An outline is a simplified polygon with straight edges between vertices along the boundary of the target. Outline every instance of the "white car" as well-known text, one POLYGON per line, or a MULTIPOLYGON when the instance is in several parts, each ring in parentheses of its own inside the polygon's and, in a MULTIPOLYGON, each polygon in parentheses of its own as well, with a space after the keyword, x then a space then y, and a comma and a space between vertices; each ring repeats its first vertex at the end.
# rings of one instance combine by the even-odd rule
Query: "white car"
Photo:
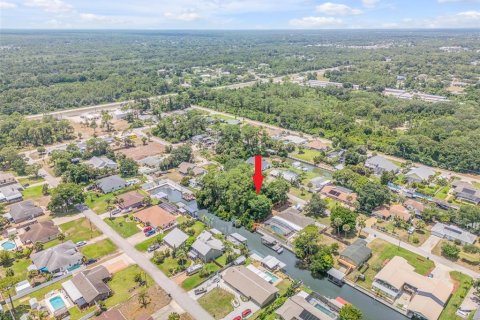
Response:
POLYGON ((87 243, 86 241, 80 241, 76 243, 76 246, 79 247, 85 246, 87 243))

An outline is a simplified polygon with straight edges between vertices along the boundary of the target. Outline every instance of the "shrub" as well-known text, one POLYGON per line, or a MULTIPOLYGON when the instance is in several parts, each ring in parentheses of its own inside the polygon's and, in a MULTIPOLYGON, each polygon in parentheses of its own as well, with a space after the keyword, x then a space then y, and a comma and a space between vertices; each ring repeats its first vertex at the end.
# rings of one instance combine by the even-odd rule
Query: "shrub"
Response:
POLYGON ((418 237, 414 237, 413 236, 412 241, 414 244, 418 244, 420 242, 418 237))
POLYGON ((454 259, 458 259, 460 251, 460 249, 455 245, 450 244, 448 243, 446 243, 441 246, 442 254, 443 255, 448 258, 454 259))

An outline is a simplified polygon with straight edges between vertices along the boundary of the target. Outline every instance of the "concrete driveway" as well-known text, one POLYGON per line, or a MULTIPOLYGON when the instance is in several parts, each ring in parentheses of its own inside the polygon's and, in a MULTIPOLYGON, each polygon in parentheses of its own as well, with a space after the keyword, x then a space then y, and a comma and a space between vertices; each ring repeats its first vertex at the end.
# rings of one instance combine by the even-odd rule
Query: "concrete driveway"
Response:
POLYGON ((431 252, 436 245, 441 241, 441 238, 438 237, 434 235, 430 235, 428 239, 420 246, 421 249, 427 252, 431 252))

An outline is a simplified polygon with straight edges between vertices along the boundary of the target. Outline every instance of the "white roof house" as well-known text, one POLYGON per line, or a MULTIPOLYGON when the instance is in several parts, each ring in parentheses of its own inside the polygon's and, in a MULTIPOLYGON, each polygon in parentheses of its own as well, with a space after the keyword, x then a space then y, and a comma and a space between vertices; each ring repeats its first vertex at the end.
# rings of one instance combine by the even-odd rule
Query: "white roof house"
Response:
POLYGON ((214 259, 223 254, 224 247, 223 242, 215 237, 208 231, 204 230, 197 238, 195 242, 192 245, 192 249, 201 259, 205 261, 209 261, 214 259))
POLYGON ((376 155, 366 160, 365 165, 368 168, 372 169, 375 173, 376 174, 380 174, 384 171, 392 172, 396 173, 399 169, 399 167, 387 159, 381 156, 376 155))
POLYGON ((94 156, 86 162, 88 165, 96 169, 116 169, 117 167, 117 163, 110 159, 106 157, 102 156, 103 157, 98 157, 94 156))
POLYGON ((475 243, 477 236, 456 226, 452 225, 448 225, 438 222, 432 227, 431 232, 433 235, 453 241, 458 240, 462 242, 462 244, 471 244, 475 243))
POLYGON ((269 256, 267 256, 261 260, 261 264, 266 268, 272 271, 279 269, 282 269, 287 265, 276 258, 276 257, 268 255, 269 256))
POLYGON ((166 235, 163 240, 165 244, 172 248, 178 248, 182 246, 188 238, 188 235, 178 228, 175 228, 166 235))
POLYGON ((406 175, 407 180, 410 182, 418 182, 427 181, 432 177, 435 175, 435 171, 431 168, 425 166, 421 166, 419 167, 415 167, 410 170, 406 175))

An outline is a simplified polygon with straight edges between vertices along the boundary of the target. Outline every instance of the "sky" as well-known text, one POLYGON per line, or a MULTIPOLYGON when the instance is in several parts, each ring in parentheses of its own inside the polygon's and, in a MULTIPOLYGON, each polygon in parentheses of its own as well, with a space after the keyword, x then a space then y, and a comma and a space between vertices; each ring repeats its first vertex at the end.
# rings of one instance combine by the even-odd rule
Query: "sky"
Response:
POLYGON ((305 0, 125 0, 106 1, 101 0, 0 0, 0 28, 7 29, 316 29, 427 28, 480 28, 480 0, 337 0, 327 1, 305 0))

